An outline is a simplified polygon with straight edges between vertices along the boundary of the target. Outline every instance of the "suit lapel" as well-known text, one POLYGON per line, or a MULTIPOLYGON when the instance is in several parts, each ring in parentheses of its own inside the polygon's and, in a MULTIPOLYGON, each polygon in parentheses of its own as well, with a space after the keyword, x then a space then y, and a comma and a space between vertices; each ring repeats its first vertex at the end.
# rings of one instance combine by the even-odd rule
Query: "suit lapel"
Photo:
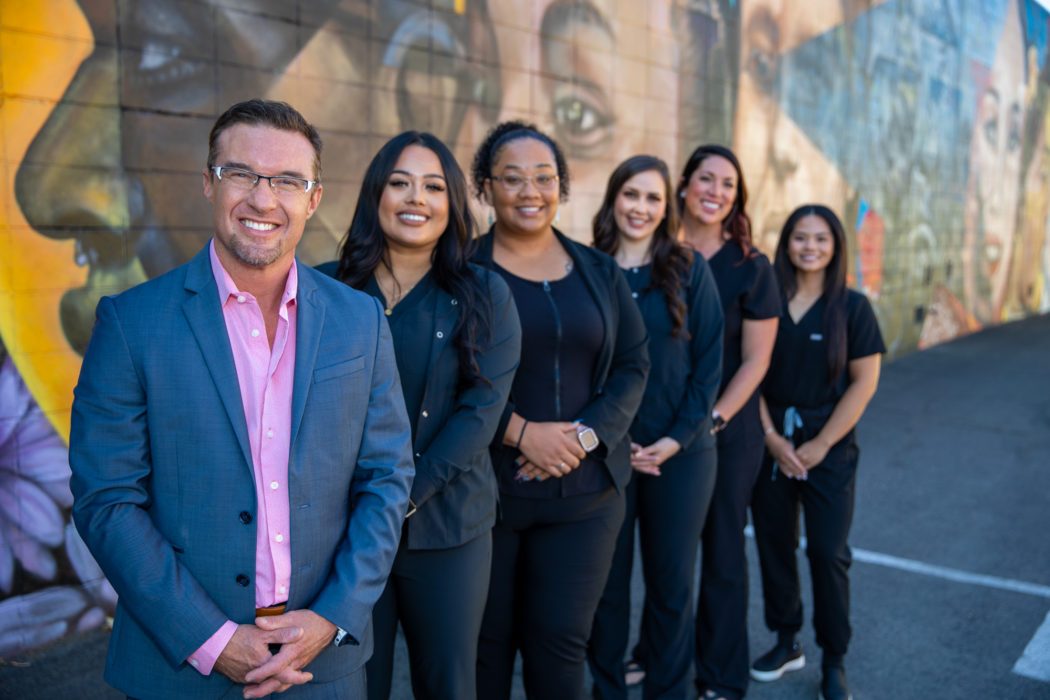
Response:
POLYGON ((188 265, 185 287, 191 294, 183 305, 183 310, 203 356, 242 451, 246 466, 252 471, 252 458, 237 373, 214 278, 211 269, 209 246, 205 247, 188 265))
MULTIPOLYGON (((298 288, 296 300, 297 307, 296 312, 297 319, 294 378, 291 412, 291 428, 290 447, 294 450, 315 368, 321 333, 324 323, 325 307, 317 298, 317 286, 304 267, 297 262, 298 268, 298 288)), ((290 462, 290 468, 295 461, 290 462)))

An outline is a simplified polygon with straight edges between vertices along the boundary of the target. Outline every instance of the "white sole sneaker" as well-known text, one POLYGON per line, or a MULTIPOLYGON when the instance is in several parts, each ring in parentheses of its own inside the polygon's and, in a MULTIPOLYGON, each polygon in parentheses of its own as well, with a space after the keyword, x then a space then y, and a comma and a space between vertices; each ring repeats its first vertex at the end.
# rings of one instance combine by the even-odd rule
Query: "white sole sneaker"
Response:
POLYGON ((790 660, 776 669, 768 671, 761 671, 754 668, 750 669, 749 674, 752 679, 761 682, 771 682, 779 679, 787 672, 799 670, 805 667, 805 656, 803 655, 790 660))

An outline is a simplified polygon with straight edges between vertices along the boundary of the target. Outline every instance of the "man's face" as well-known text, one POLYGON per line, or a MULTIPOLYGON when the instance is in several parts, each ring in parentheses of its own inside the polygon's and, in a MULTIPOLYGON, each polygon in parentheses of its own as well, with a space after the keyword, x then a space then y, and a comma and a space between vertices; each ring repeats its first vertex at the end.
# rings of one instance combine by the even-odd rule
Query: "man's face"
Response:
MULTIPOLYGON (((236 280, 237 272, 290 266, 307 221, 313 214, 321 200, 321 185, 315 185, 307 192, 280 192, 271 188, 268 180, 260 180, 252 187, 244 187, 228 179, 219 179, 212 170, 203 174, 204 195, 211 203, 217 255, 236 280)), ((241 123, 228 128, 218 136, 218 156, 214 165, 237 168, 268 176, 281 175, 312 180, 316 178, 313 147, 305 136, 297 132, 281 130, 266 126, 241 123)))

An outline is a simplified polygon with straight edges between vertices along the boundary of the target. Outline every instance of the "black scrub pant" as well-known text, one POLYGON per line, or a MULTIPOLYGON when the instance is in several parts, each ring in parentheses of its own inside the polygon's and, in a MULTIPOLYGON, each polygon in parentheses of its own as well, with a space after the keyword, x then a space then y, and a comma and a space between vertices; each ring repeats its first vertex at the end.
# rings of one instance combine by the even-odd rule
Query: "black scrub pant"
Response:
POLYGON ((522 653, 525 693, 530 700, 580 700, 584 695, 587 645, 597 605, 606 581, 624 513, 624 496, 611 487, 599 493, 561 498, 528 499, 501 494, 502 517, 493 530, 493 557, 491 581, 478 650, 477 693, 482 700, 509 699, 516 650, 522 653))
POLYGON ((417 700, 471 700, 475 699, 475 671, 478 639, 488 587, 492 550, 491 532, 486 533, 460 546, 437 550, 410 550, 401 545, 385 589, 373 611, 374 653, 366 665, 367 672, 368 700, 386 700, 390 695, 396 629, 399 619, 404 632, 409 656, 413 694, 417 700))
POLYGON ((772 461, 767 457, 754 492, 752 513, 761 567, 766 625, 774 632, 796 633, 802 628, 803 615, 796 555, 799 531, 799 505, 804 509, 807 540, 807 550, 813 586, 815 637, 827 656, 838 657, 845 655, 851 635, 849 620, 849 570, 852 556, 847 542, 854 509, 856 469, 859 453, 852 433, 831 449, 823 462, 809 471, 807 481, 789 479, 778 471, 773 479, 772 461))
POLYGON ((642 697, 647 700, 694 697, 688 678, 694 654, 693 603, 695 566, 700 537, 714 488, 717 467, 716 450, 712 448, 676 455, 663 463, 659 477, 634 473, 628 487, 625 519, 618 538, 611 571, 595 617, 588 657, 594 681, 593 696, 596 700, 627 700, 623 660, 627 650, 630 620, 630 587, 634 550, 635 519, 637 519, 644 578, 646 587, 639 644, 645 649, 645 676, 642 697))
POLYGON ((764 452, 763 440, 749 440, 740 435, 724 442, 720 434, 716 484, 702 537, 701 580, 696 622, 697 685, 700 690, 711 689, 729 698, 742 698, 747 688, 749 673, 749 651, 747 629, 749 589, 744 530, 747 523, 747 511, 764 452))

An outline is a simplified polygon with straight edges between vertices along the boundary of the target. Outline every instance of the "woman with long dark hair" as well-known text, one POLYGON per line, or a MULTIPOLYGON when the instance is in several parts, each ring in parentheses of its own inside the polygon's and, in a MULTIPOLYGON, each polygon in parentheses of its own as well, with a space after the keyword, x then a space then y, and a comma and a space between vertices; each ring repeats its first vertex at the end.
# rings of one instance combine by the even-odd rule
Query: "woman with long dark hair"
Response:
POLYGON ((528 698, 572 700, 583 697, 588 636, 608 572, 624 511, 623 491, 631 472, 627 430, 641 400, 649 367, 645 327, 625 279, 611 257, 568 239, 554 228, 559 202, 568 195, 569 173, 559 145, 530 123, 508 122, 496 126, 481 144, 473 162, 473 183, 480 197, 493 208, 493 227, 481 240, 475 259, 497 271, 510 287, 521 316, 522 346, 521 361, 492 451, 500 491, 501 517, 494 528, 492 577, 478 652, 478 693, 487 700, 509 698, 516 650, 521 649, 525 690, 528 698))
POLYGON ((807 546, 814 595, 814 623, 818 643, 823 649, 822 697, 828 700, 845 700, 850 697, 843 664, 850 636, 848 570, 852 558, 847 540, 852 519, 858 450, 853 430, 877 388, 882 353, 886 350, 868 298, 846 287, 846 237, 840 220, 829 208, 819 205, 806 205, 792 212, 780 234, 774 262, 784 302, 770 369, 763 385, 760 409, 767 454, 753 495, 752 512, 762 573, 766 625, 777 634, 777 644, 752 664, 751 677, 759 681, 772 681, 805 665, 805 658, 796 636, 802 625, 802 608, 796 559, 799 505, 805 510, 807 546))
POLYGON ((465 177, 448 148, 432 134, 409 131, 396 136, 381 148, 366 170, 356 209, 337 261, 321 267, 335 277, 378 298, 385 306, 412 433, 416 472, 411 493, 411 507, 388 583, 373 613, 375 651, 366 668, 369 700, 389 698, 396 625, 400 621, 407 643, 415 698, 475 699, 475 660, 491 559, 491 529, 496 517, 496 482, 488 449, 506 402, 520 354, 520 327, 509 289, 498 275, 468 262, 475 240, 465 177))
POLYGON ((611 569, 592 629, 589 658, 594 681, 594 699, 627 699, 624 662, 629 633, 631 572, 634 555, 634 533, 637 519, 646 591, 641 632, 649 642, 643 698, 691 697, 687 676, 693 659, 693 583, 698 545, 716 477, 715 437, 711 434, 711 411, 721 375, 723 314, 714 279, 704 259, 676 240, 679 214, 672 202, 673 190, 666 163, 655 156, 637 155, 621 163, 610 176, 602 204, 593 221, 594 247, 614 257, 628 282, 647 327, 652 368, 639 411, 630 426, 633 472, 626 491, 626 511, 611 569))
POLYGON ((697 147, 686 163, 676 191, 681 218, 680 239, 707 259, 719 291, 725 320, 722 380, 712 412, 713 430, 717 435, 718 466, 715 488, 702 536, 702 572, 696 623, 697 682, 703 698, 735 700, 745 695, 748 679, 748 651, 747 630, 748 582, 744 535, 747 508, 762 459, 762 437, 758 409, 758 388, 765 374, 776 335, 780 302, 774 274, 767 258, 752 245, 749 219, 746 212, 747 192, 738 159, 730 150, 717 144, 697 147))

